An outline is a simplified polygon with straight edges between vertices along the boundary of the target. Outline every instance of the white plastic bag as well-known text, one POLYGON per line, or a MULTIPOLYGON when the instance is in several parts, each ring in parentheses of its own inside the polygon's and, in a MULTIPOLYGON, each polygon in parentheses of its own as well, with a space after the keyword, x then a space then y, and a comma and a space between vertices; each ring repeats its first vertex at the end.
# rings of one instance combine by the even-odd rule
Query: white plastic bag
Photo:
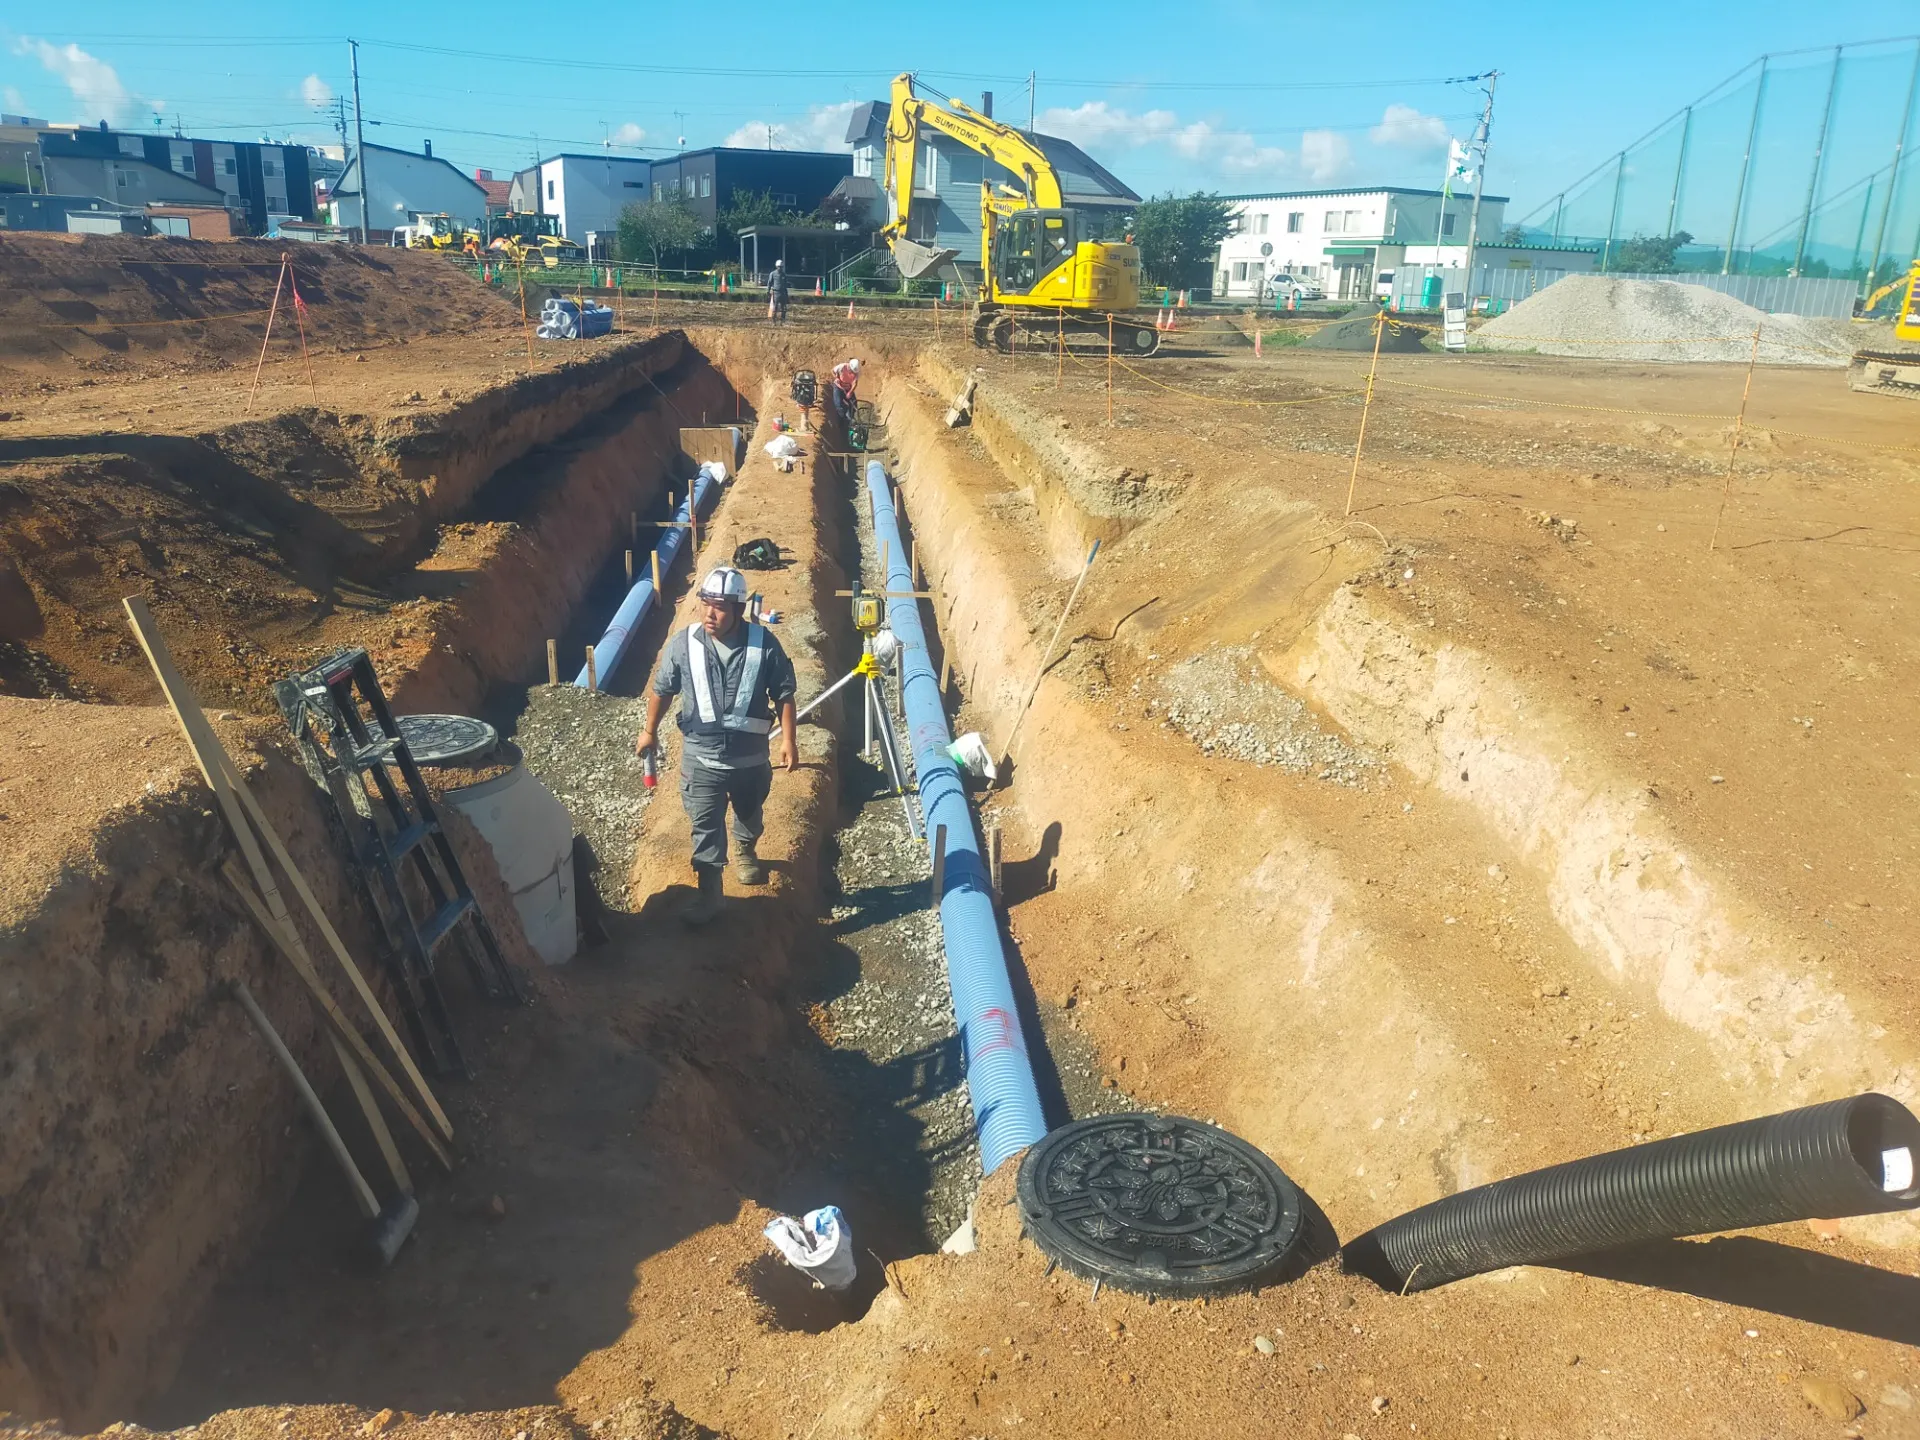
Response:
POLYGON ((951 759, 968 773, 991 784, 997 779, 997 768, 982 736, 977 732, 968 732, 958 738, 949 748, 948 752, 951 759))
POLYGON ((786 1216, 778 1216, 765 1227, 765 1235, 787 1262, 815 1281, 820 1287, 831 1290, 843 1290, 851 1286, 856 1276, 857 1264, 851 1231, 838 1207, 829 1205, 809 1212, 798 1221, 786 1216))
POLYGON ((703 462, 700 468, 701 474, 714 483, 722 485, 726 484, 729 480, 727 468, 722 462, 714 461, 703 462))
POLYGON ((776 459, 797 459, 804 451, 798 440, 791 433, 781 433, 765 445, 766 452, 776 459))

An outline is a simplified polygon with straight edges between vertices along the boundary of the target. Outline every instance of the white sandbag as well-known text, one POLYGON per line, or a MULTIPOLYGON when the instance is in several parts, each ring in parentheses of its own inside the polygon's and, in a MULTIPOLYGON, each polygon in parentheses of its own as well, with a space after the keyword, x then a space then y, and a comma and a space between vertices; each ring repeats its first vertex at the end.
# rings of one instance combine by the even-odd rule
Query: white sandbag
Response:
POLYGON ((769 455, 776 459, 797 459, 803 452, 802 446, 792 434, 781 433, 763 447, 769 455))
POLYGON ((708 461, 701 464, 699 468, 700 474, 715 484, 725 485, 729 479, 726 465, 718 461, 708 461))
POLYGON ((808 1212, 798 1221, 786 1216, 778 1216, 765 1227, 764 1234, 787 1262, 811 1278, 821 1289, 842 1290, 850 1287, 856 1276, 857 1264, 851 1232, 839 1208, 831 1205, 808 1212))
POLYGON ((974 777, 992 783, 997 779, 996 765, 982 736, 977 732, 968 732, 958 738, 949 748, 948 754, 953 761, 974 777))

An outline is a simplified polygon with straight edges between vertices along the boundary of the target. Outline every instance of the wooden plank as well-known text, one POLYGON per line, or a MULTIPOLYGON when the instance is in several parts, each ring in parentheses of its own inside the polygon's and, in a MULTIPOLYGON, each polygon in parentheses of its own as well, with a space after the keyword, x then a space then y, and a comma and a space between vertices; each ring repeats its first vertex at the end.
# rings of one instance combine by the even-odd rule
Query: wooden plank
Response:
POLYGON ((305 879, 304 873, 291 856, 242 778, 232 774, 231 787, 249 815, 354 990, 363 1003, 406 1078, 446 1140, 454 1138, 451 1123, 373 991, 305 879))
POLYGON ((705 426, 700 427, 685 427, 680 430, 680 449, 696 464, 715 462, 722 464, 729 479, 736 473, 737 451, 734 426, 705 426))
MULTIPOLYGON (((336 1029, 378 1080, 443 1165, 452 1169, 451 1155, 332 1000, 306 957, 304 943, 295 927, 236 794, 244 795, 278 853, 285 854, 273 829, 243 786, 236 787, 229 778, 234 773, 231 761, 177 669, 143 597, 135 596, 123 601, 131 625, 156 674, 168 702, 225 817, 270 914, 291 943, 290 956, 299 956, 295 969, 336 1029)), ((288 875, 304 886, 296 868, 289 868, 288 875)))

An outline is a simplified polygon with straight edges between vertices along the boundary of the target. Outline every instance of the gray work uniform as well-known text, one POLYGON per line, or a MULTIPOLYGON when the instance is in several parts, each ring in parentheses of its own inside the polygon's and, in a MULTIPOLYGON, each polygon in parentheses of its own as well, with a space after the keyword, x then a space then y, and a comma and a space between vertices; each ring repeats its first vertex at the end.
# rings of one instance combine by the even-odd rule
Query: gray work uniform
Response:
POLYGON ((722 868, 727 854, 727 808, 733 806, 735 838, 744 846, 756 843, 763 829, 763 805, 772 785, 769 740, 780 706, 794 698, 797 684, 792 662, 765 626, 742 623, 721 643, 697 623, 673 633, 665 647, 652 684, 656 695, 681 697, 676 720, 683 735, 680 793, 693 827, 693 864, 722 868))

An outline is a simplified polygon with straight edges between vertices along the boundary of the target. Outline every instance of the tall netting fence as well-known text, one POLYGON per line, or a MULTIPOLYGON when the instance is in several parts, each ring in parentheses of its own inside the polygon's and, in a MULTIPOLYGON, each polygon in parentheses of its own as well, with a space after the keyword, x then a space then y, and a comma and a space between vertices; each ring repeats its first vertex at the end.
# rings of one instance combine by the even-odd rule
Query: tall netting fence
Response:
POLYGON ((1634 271, 1652 269, 1847 279, 1867 289, 1905 273, 1920 248, 1920 36, 1763 56, 1526 214, 1518 222, 1530 241, 1598 245, 1604 269, 1634 271))

